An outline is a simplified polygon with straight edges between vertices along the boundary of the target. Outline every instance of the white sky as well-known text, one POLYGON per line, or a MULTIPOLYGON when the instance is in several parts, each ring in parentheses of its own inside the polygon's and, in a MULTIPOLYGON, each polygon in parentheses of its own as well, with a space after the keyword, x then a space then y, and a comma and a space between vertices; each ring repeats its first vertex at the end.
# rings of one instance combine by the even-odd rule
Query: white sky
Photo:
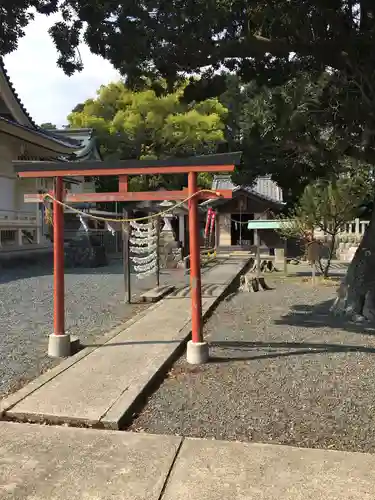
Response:
POLYGON ((50 122, 60 126, 66 123, 66 117, 77 104, 95 95, 96 90, 103 84, 118 80, 120 76, 110 63, 91 53, 87 46, 79 47, 85 70, 70 77, 66 76, 61 69, 56 66, 57 53, 51 38, 48 33, 48 29, 59 17, 36 15, 34 22, 27 27, 25 37, 21 39, 17 50, 4 58, 5 66, 16 90, 27 110, 36 123, 50 122))

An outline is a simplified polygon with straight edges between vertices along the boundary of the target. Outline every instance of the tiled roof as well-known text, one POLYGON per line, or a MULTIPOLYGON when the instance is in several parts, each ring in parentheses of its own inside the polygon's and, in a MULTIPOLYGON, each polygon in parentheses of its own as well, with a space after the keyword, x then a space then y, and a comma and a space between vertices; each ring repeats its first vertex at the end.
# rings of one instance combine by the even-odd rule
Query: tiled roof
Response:
POLYGON ((21 100, 12 83, 4 64, 3 58, 1 56, 0 59, 0 72, 2 72, 6 80, 8 85, 14 96, 19 106, 26 117, 32 126, 37 127, 37 126, 27 111, 21 100))
POLYGON ((0 118, 9 122, 12 122, 16 125, 53 140, 59 144, 68 147, 70 147, 75 150, 82 148, 81 142, 66 136, 62 136, 41 128, 34 121, 27 111, 12 83, 4 64, 3 58, 0 56, 0 73, 5 77, 2 79, 3 85, 7 85, 13 96, 18 106, 25 118, 21 124, 13 118, 11 120, 9 116, 1 116, 0 118))
POLYGON ((262 177, 258 177, 255 182, 251 187, 245 186, 238 186, 234 185, 231 179, 230 175, 218 175, 214 177, 212 185, 212 189, 227 189, 235 191, 242 190, 246 191, 252 194, 256 195, 273 202, 278 203, 283 203, 283 193, 281 189, 271 178, 266 176, 262 177))
MULTIPOLYGON (((0 115, 0 119, 16 126, 23 128, 40 136, 45 137, 66 148, 70 148, 78 160, 93 159, 101 159, 100 154, 97 149, 95 139, 92 135, 92 129, 77 129, 49 130, 39 127, 34 121, 27 111, 12 83, 3 61, 3 58, 0 57, 0 73, 2 76, 1 80, 2 84, 8 86, 4 90, 8 96, 8 100, 10 93, 13 97, 13 106, 18 106, 18 115, 19 119, 17 119, 9 113, 0 115)), ((9 111, 12 112, 11 108, 9 111)))
POLYGON ((48 130, 49 132, 59 139, 62 139, 70 141, 75 144, 79 145, 80 149, 74 153, 77 160, 80 161, 92 159, 98 160, 102 159, 99 151, 97 147, 96 139, 93 135, 93 130, 89 128, 84 128, 80 129, 76 128, 64 128, 66 129, 48 130))
POLYGON ((7 123, 12 126, 26 130, 38 136, 47 137, 45 138, 51 139, 55 142, 61 145, 66 147, 70 147, 78 150, 80 146, 79 143, 73 144, 58 137, 52 136, 47 132, 40 128, 32 128, 25 125, 21 125, 13 120, 8 119, 4 117, 0 116, 0 120, 7 123))

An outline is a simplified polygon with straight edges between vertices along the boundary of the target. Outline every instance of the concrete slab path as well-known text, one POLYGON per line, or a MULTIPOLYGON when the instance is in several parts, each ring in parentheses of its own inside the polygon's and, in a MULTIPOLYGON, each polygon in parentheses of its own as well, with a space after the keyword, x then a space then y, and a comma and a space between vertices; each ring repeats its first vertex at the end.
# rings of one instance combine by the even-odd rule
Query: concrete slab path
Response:
POLYGON ((254 444, 196 439, 185 439, 183 443, 165 489, 162 500, 226 500, 230 499, 247 500, 373 500, 375 496, 375 455, 312 449, 305 449, 276 445, 254 444))
POLYGON ((293 448, 293 447, 184 438, 173 436, 162 436, 115 431, 45 426, 18 423, 0 422, 0 499, 8 500, 187 500, 372 500, 375 496, 375 456, 368 454, 293 448))
MULTIPOLYGON (((68 359, 8 398, 0 402, 0 410, 8 417, 36 422, 45 421, 60 423, 81 424, 116 429, 120 428, 125 417, 131 415, 134 404, 150 383, 186 340, 190 332, 191 303, 189 298, 180 298, 173 300, 164 300, 148 309, 147 311, 116 330, 112 338, 102 345, 85 349, 76 356, 68 359)), ((227 259, 204 274, 202 279, 204 284, 214 283, 218 286, 220 278, 220 293, 202 300, 203 314, 207 315, 247 263, 248 257, 227 259)))
POLYGON ((132 434, 110 431, 33 425, 1 422, 0 427, 0 500, 107 500, 111 499, 132 500, 158 500, 182 439, 174 437, 132 434))

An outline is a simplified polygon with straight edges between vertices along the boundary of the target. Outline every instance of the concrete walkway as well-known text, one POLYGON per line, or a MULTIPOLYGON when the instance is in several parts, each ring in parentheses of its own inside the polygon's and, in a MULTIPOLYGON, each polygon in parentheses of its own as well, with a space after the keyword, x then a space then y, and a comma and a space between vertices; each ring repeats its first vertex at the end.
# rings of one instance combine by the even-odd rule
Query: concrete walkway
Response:
MULTIPOLYGON (((124 325, 116 329, 104 344, 86 348, 77 355, 64 361, 8 398, 0 402, 0 412, 11 418, 36 422, 47 421, 53 423, 68 423, 116 429, 121 428, 123 421, 131 415, 137 401, 156 377, 175 355, 181 345, 183 346, 191 331, 190 326, 191 307, 190 298, 165 299, 124 325)), ((202 300, 204 317, 208 314, 248 262, 248 256, 227 257, 219 264, 203 274, 203 285, 214 284, 214 293, 202 300)))
POLYGON ((375 496, 375 455, 294 448, 292 447, 195 439, 185 439, 175 436, 163 436, 111 431, 0 422, 0 499, 5 500, 160 500, 345 500, 373 500, 375 496))

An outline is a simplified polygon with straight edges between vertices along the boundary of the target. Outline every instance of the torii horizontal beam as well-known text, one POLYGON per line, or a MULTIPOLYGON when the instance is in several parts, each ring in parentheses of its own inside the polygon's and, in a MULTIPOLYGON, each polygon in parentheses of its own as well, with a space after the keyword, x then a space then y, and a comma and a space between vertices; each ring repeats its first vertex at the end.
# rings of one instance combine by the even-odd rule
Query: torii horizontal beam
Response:
POLYGON ((22 169, 18 174, 20 178, 45 178, 56 177, 64 175, 64 177, 77 176, 104 176, 129 175, 146 175, 169 174, 173 174, 186 173, 188 171, 200 173, 201 172, 226 172, 233 171, 233 165, 212 166, 204 166, 196 165, 192 166, 151 167, 147 168, 147 170, 140 172, 139 168, 109 168, 101 170, 93 169, 88 168, 84 170, 71 168, 69 171, 55 170, 43 170, 31 171, 23 170, 24 167, 20 166, 22 169))
MULTIPOLYGON (((64 197, 63 201, 67 203, 105 202, 118 202, 161 201, 165 200, 180 201, 188 198, 188 189, 184 189, 177 191, 160 191, 138 192, 86 193, 66 193, 64 197)), ((200 200, 205 200, 220 197, 228 199, 232 198, 232 190, 218 190, 212 193, 203 191, 195 196, 200 200)), ((25 203, 38 203, 49 200, 42 194, 25 194, 24 199, 25 203)), ((49 194, 53 195, 52 190, 49 194)))

